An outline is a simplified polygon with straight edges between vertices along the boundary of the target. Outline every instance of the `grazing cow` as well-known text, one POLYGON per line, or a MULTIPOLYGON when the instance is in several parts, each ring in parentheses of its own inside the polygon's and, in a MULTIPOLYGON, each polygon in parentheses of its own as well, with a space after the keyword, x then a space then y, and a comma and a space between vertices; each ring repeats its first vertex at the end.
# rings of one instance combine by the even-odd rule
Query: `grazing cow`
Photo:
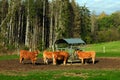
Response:
POLYGON ((49 51, 46 51, 46 49, 43 53, 43 58, 44 64, 48 64, 48 59, 53 59, 53 54, 52 56, 53 52, 49 51))
POLYGON ((63 64, 65 65, 68 59, 69 55, 69 53, 64 51, 55 51, 57 52, 53 52, 53 65, 56 65, 56 61, 59 60, 63 60, 63 64))
POLYGON ((84 59, 88 59, 92 58, 93 65, 95 62, 95 58, 96 54, 95 51, 84 51, 86 52, 78 50, 74 52, 76 53, 74 54, 77 54, 78 58, 81 59, 82 65, 84 63, 84 59))
POLYGON ((23 62, 24 59, 28 60, 32 60, 31 61, 34 65, 35 63, 36 62, 39 51, 39 50, 34 51, 32 52, 25 50, 20 50, 20 63, 24 63, 23 62))

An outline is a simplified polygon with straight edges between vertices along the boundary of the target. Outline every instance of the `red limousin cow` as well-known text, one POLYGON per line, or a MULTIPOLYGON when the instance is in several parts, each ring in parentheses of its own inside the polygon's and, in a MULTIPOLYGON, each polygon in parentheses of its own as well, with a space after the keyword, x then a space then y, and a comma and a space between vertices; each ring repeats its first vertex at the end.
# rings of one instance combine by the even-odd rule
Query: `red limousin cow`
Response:
POLYGON ((63 60, 63 64, 65 65, 68 59, 69 55, 69 53, 64 51, 56 51, 58 52, 53 52, 53 65, 56 65, 56 61, 59 60, 63 60))
POLYGON ((92 58, 93 65, 95 62, 95 58, 96 54, 95 51, 82 51, 78 50, 74 52, 76 53, 74 54, 77 54, 78 58, 81 59, 82 65, 84 63, 84 59, 88 59, 92 58))
POLYGON ((49 51, 46 51, 46 49, 43 53, 43 58, 44 64, 48 64, 48 60, 51 59, 53 59, 53 54, 52 56, 53 52, 49 51))
POLYGON ((31 61, 34 65, 35 63, 36 62, 39 51, 37 50, 32 52, 25 50, 20 50, 20 63, 24 63, 23 62, 24 59, 28 60, 32 60, 31 61))

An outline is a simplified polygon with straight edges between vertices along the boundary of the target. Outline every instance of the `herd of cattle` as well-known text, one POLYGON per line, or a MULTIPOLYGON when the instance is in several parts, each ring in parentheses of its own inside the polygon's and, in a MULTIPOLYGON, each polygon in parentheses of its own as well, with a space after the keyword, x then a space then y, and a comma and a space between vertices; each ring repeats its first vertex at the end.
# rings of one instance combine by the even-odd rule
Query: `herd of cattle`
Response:
MULTIPOLYGON (((53 63, 53 65, 56 65, 57 64, 57 60, 63 60, 63 64, 65 65, 70 56, 68 52, 64 51, 53 51, 55 52, 45 50, 44 52, 43 50, 43 58, 44 64, 48 64, 48 60, 51 59, 52 59, 53 63)), ((37 59, 38 55, 40 52, 39 50, 33 51, 33 52, 25 50, 20 50, 20 63, 24 63, 23 62, 24 59, 31 60, 31 61, 34 65, 37 59)), ((75 50, 74 54, 76 54, 76 56, 80 59, 82 64, 84 63, 84 59, 92 59, 92 63, 94 64, 95 62, 95 58, 96 54, 95 51, 85 51, 75 50)))

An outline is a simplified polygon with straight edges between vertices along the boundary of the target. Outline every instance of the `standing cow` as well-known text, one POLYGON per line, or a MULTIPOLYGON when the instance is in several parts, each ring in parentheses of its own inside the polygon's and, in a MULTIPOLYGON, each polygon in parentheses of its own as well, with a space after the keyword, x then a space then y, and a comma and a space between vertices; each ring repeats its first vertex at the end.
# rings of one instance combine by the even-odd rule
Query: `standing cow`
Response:
POLYGON ((25 50, 20 50, 20 63, 24 63, 23 62, 24 59, 28 60, 32 60, 31 61, 34 65, 35 63, 36 62, 39 51, 40 50, 33 51, 33 52, 25 50))
POLYGON ((53 52, 53 65, 56 65, 58 59, 59 60, 63 60, 63 64, 65 65, 68 59, 69 55, 69 53, 64 51, 55 51, 57 52, 53 52))
POLYGON ((88 59, 92 58, 93 65, 95 63, 95 59, 96 53, 95 51, 83 51, 77 50, 76 49, 75 54, 77 54, 78 58, 81 59, 82 65, 84 63, 84 59, 88 59))
POLYGON ((43 53, 43 58, 44 64, 48 64, 48 60, 51 59, 53 59, 53 52, 51 51, 46 51, 46 49, 43 53))

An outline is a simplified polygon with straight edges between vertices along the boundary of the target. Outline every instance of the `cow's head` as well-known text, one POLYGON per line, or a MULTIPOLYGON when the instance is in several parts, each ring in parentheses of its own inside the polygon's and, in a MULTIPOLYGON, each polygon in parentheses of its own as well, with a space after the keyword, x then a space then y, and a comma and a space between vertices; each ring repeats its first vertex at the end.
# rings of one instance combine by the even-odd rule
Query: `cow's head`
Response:
POLYGON ((76 49, 74 53, 75 54, 82 52, 82 50, 80 50, 76 49))
POLYGON ((35 50, 34 53, 36 57, 37 57, 40 52, 39 50, 35 50))

